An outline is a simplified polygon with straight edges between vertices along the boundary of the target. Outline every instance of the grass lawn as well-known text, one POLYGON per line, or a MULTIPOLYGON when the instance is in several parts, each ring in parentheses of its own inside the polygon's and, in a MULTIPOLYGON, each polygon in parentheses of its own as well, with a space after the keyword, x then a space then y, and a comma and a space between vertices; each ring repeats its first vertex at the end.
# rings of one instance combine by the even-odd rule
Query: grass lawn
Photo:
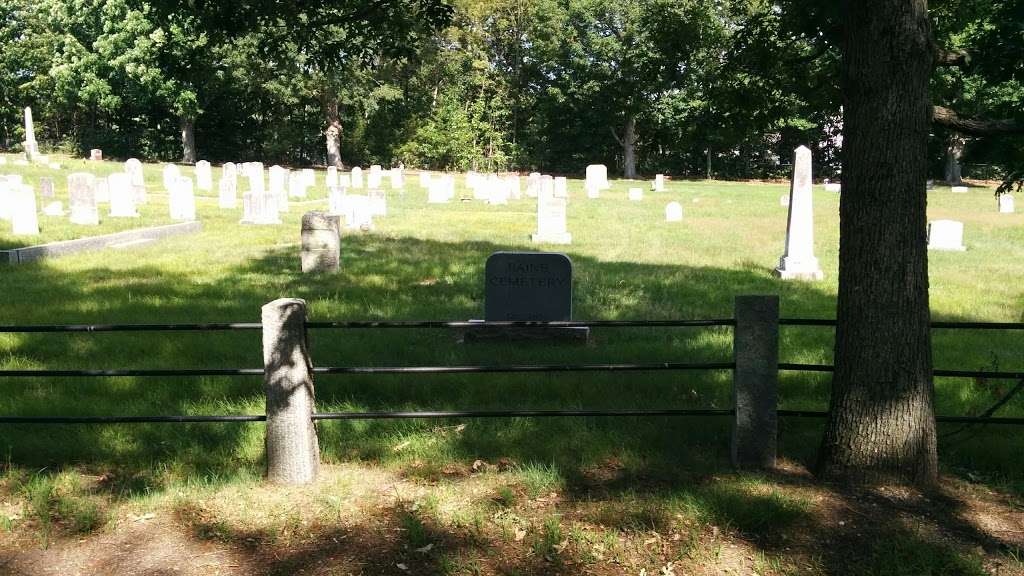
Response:
MULTIPOLYGON (((101 561, 110 544, 165 539, 184 566, 202 574, 197 549, 212 553, 222 573, 513 574, 689 574, 693 573, 948 574, 1021 573, 1024 433, 1012 427, 961 430, 940 426, 940 458, 945 476, 943 495, 922 495, 891 487, 854 491, 817 484, 810 477, 822 423, 785 420, 780 425, 781 470, 769 475, 733 473, 728 464, 730 422, 724 418, 630 418, 322 422, 318 425, 325 478, 308 489, 279 489, 261 484, 263 425, 230 423, 85 426, 10 426, 0 428, 4 473, 0 482, 0 552, 0 564, 29 574, 59 554, 69 571, 101 561)), ((566 251, 575 263, 575 319, 730 318, 734 295, 779 293, 783 317, 834 318, 838 248, 838 196, 815 187, 815 249, 826 277, 821 283, 783 282, 770 275, 783 249, 787 210, 778 203, 786 184, 683 181, 629 203, 625 180, 589 201, 579 180, 569 181, 571 246, 531 246, 536 202, 526 199, 501 207, 474 202, 428 205, 415 177, 407 177, 405 193, 389 192, 388 213, 371 233, 344 233, 340 274, 308 277, 299 273, 299 219, 305 210, 325 207, 322 170, 313 200, 293 205, 282 226, 239 226, 240 211, 220 210, 213 196, 196 201, 203 232, 129 250, 96 252, 0 269, 3 324, 258 321, 261 305, 282 295, 307 299, 311 320, 460 320, 483 317, 483 263, 494 250, 566 251), (673 199, 684 204, 684 222, 665 223, 664 206, 673 199)), ((324 376, 316 379, 319 411, 535 408, 726 408, 731 405, 729 372, 324 376)), ((729 329, 594 329, 591 344, 457 344, 452 333, 435 330, 316 330, 309 333, 313 360, 317 366, 728 361, 732 351, 729 329)), ((998 214, 992 188, 976 187, 961 195, 939 186, 929 196, 929 218, 964 221, 966 253, 930 253, 932 313, 936 320, 1023 321, 1024 286, 1016 283, 1024 257, 1024 214, 998 214)), ((260 378, 0 378, 0 415, 260 414, 264 409, 260 378)), ((258 331, 185 333, 0 334, 0 368, 257 368, 263 365, 258 331)), ((1024 371, 1024 345, 1019 332, 934 331, 935 367, 1024 371)), ((938 414, 979 414, 1013 386, 1011 381, 936 379, 938 414)), ((781 343, 782 362, 831 363, 832 338, 829 328, 785 327, 781 343)), ((828 376, 782 373, 781 408, 825 410, 828 402, 828 376)), ((150 200, 136 226, 167 223, 160 165, 144 165, 150 200)), ((55 177, 59 199, 66 200, 66 174, 81 169, 107 175, 121 164, 66 161, 55 177)), ((41 220, 47 238, 107 232, 108 222, 87 231, 41 220)), ((32 185, 50 170, 5 165, 0 173, 22 173, 32 185)), ((0 247, 24 242, 0 222, 0 247)), ((1024 416, 1024 400, 1002 407, 999 416, 1024 416)))

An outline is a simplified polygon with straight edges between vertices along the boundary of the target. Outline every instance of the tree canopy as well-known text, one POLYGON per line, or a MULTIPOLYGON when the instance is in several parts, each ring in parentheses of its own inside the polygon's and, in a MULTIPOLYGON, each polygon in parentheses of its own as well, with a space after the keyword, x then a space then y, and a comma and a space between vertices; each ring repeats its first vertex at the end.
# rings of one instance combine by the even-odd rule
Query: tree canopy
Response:
MULTIPOLYGON (((256 0, 241 2, 145 0, 0 0, 0 145, 15 151, 21 141, 21 108, 32 106, 42 146, 79 154, 98 146, 110 157, 134 156, 162 160, 190 159, 185 133, 193 140, 193 154, 213 161, 255 159, 289 163, 404 164, 434 168, 537 169, 571 173, 597 161, 610 165, 613 171, 736 178, 786 175, 792 149, 803 143, 815 151, 817 175, 834 176, 840 171, 842 101, 838 78, 842 22, 835 5, 807 0, 429 0, 312 2, 256 0)), ((929 147, 929 176, 952 178, 951 166, 969 165, 964 176, 1020 178, 1024 146, 1016 135, 1024 118, 1021 54, 1024 50, 1024 0, 946 0, 933 2, 930 13, 938 67, 930 82, 935 108, 929 147)))

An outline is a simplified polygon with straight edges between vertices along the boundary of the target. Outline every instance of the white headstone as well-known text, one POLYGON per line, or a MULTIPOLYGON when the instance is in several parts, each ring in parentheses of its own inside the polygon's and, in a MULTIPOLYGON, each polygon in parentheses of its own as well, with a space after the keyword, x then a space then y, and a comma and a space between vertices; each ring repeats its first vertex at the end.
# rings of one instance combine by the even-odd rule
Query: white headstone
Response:
POLYGON ((79 225, 99 225, 99 217, 95 189, 96 178, 91 174, 85 173, 73 173, 68 176, 68 186, 70 201, 70 222, 79 225))
POLYGON ((946 220, 936 220, 928 223, 928 250, 963 251, 967 249, 963 245, 963 223, 958 221, 946 220))
POLYGON ((785 194, 781 196, 780 197, 779 204, 783 207, 788 207, 790 202, 790 198, 789 194, 785 194))
POLYGON ((421 170, 418 175, 418 179, 420 187, 426 189, 430 189, 431 179, 431 175, 429 172, 421 170))
POLYGON ((654 191, 659 192, 663 192, 665 189, 665 179, 664 174, 657 174, 654 183, 654 191))
POLYGON ((334 215, 343 215, 344 212, 343 199, 346 194, 345 188, 337 187, 332 187, 328 189, 328 202, 329 204, 328 213, 334 215))
POLYGON ((325 187, 329 189, 338 185, 338 172, 337 167, 333 166, 328 166, 326 170, 325 183, 325 187))
POLYGON ((289 170, 278 165, 274 165, 269 168, 269 193, 280 196, 286 195, 286 187, 289 170))
POLYGON ((359 189, 363 188, 363 178, 362 171, 361 167, 356 166, 352 168, 350 173, 351 181, 351 187, 354 188, 359 189))
POLYGON ((428 190, 428 203, 448 203, 451 198, 448 193, 448 187, 445 176, 441 178, 431 179, 428 190))
POLYGON ((181 177, 180 170, 177 165, 171 164, 166 164, 163 169, 163 186, 166 192, 170 193, 177 184, 179 178, 181 177))
POLYGON ((310 168, 305 168, 307 169, 302 169, 301 173, 305 184, 307 188, 315 187, 316 183, 316 171, 310 168))
POLYGON ((251 191, 243 194, 243 217, 240 223, 245 224, 268 225, 281 224, 278 208, 278 197, 265 191, 255 192, 251 191))
POLYGON ((291 198, 305 198, 308 179, 303 172, 297 171, 293 171, 289 173, 288 186, 288 196, 291 198))
POLYGON ((497 174, 492 174, 487 177, 487 182, 486 187, 488 194, 487 202, 491 205, 507 205, 510 193, 509 187, 507 182, 497 176, 497 174))
POLYGON ((133 191, 135 204, 142 204, 147 201, 147 197, 142 163, 138 159, 130 158, 124 163, 124 172, 129 176, 129 183, 133 191))
POLYGON ((683 220, 683 209, 680 203, 674 201, 667 204, 665 210, 665 218, 667 222, 678 222, 683 220))
POLYGON ((383 176, 382 171, 382 167, 379 165, 371 165, 367 177, 367 189, 380 189, 383 176))
POLYGON ((998 198, 998 205, 999 213, 1014 213, 1015 211, 1014 196, 1010 194, 1001 194, 998 198))
POLYGON ((368 207, 371 216, 378 216, 383 217, 387 215, 386 200, 386 196, 383 190, 377 189, 370 189, 367 194, 368 200, 368 207))
MULTIPOLYGON (((266 190, 265 185, 265 176, 263 164, 258 162, 248 163, 245 175, 248 181, 248 186, 249 192, 259 195, 264 194, 266 190)), ((275 216, 276 219, 276 211, 275 216)))
POLYGON ((10 216, 11 214, 12 231, 13 235, 39 235, 37 207, 35 193, 32 187, 24 184, 13 186, 9 193, 11 207, 10 216))
POLYGON ((636 187, 628 189, 628 199, 631 201, 639 201, 643 200, 643 190, 640 188, 634 188, 636 187))
MULTIPOLYGON (((531 239, 535 243, 571 244, 571 234, 567 232, 566 213, 567 202, 565 198, 556 197, 553 192, 553 184, 546 190, 542 180, 541 191, 538 197, 537 212, 537 233, 532 235, 531 239)), ((551 178, 547 177, 547 181, 551 183, 551 178)))
POLYGON ((196 189, 203 191, 212 191, 213 187, 212 181, 212 168, 210 162, 203 160, 199 160, 195 165, 196 189))
POLYGON ((610 184, 607 177, 607 167, 602 164, 596 164, 586 166, 586 187, 596 187, 597 191, 610 189, 610 184))
POLYGON ((29 163, 35 161, 38 154, 38 146, 35 138, 33 121, 31 108, 27 106, 24 110, 24 121, 25 135, 26 139, 23 143, 26 159, 29 163))
POLYGON ((554 184, 554 193, 556 197, 564 198, 568 198, 567 179, 566 177, 555 177, 553 182, 554 184))
POLYGON ((139 217, 135 204, 135 193, 131 183, 131 177, 126 173, 115 173, 108 177, 108 183, 110 195, 110 211, 109 215, 112 217, 139 217))
POLYGON ((832 182, 825 178, 824 183, 824 188, 826 192, 841 193, 841 184, 832 182))
POLYGON ((180 177, 170 193, 169 204, 170 202, 170 219, 180 221, 192 221, 196 219, 195 214, 195 198, 192 178, 180 177))
POLYGON ((222 170, 222 174, 218 186, 218 206, 223 209, 234 209, 237 205, 237 187, 238 177, 236 165, 230 162, 223 165, 222 170))
POLYGON ((540 192, 541 181, 542 175, 537 172, 531 172, 527 178, 527 183, 526 194, 528 197, 535 198, 539 196, 540 192))
POLYGON ((814 253, 812 166, 811 150, 804 146, 800 146, 795 150, 791 186, 785 252, 775 273, 782 279, 801 279, 818 280, 824 277, 814 253))
POLYGON ((950 190, 954 193, 967 193, 970 189, 966 186, 952 186, 950 190))
POLYGON ((346 195, 340 198, 340 214, 344 217, 346 225, 346 229, 353 230, 373 230, 372 210, 370 198, 364 195, 346 195))
POLYGON ((404 187, 404 179, 403 172, 402 168, 392 168, 389 172, 390 181, 392 190, 402 190, 404 187))

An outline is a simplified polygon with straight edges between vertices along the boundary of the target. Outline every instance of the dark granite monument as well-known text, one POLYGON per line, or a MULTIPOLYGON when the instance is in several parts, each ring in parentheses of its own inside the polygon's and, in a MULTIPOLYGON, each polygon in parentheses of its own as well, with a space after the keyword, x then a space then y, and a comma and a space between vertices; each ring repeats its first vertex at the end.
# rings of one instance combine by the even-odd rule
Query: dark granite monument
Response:
POLYGON ((485 270, 485 311, 484 316, 486 321, 570 321, 572 314, 572 262, 565 254, 558 253, 496 252, 487 259, 485 270))
MULTIPOLYGON (((570 321, 572 317, 572 262, 564 253, 496 252, 488 258, 485 268, 485 322, 529 321, 544 322, 570 321)), ((481 324, 460 331, 460 340, 565 340, 586 342, 589 336, 589 328, 556 326, 498 326, 481 324)))

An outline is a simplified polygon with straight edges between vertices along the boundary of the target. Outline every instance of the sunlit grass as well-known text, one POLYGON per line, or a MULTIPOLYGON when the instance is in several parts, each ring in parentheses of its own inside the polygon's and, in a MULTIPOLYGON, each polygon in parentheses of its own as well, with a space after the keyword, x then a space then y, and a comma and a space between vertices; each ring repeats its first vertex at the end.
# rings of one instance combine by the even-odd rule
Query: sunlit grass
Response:
MULTIPOLYGON (((239 226, 240 211, 220 210, 213 196, 197 201, 203 232, 124 251, 108 250, 0 269, 3 324, 259 321, 260 306, 283 295, 307 299, 311 320, 377 319, 460 320, 482 317, 484 261, 494 250, 565 250, 575 263, 574 317, 580 319, 730 318, 735 295, 776 293, 785 317, 834 318, 838 245, 838 196, 815 189, 816 250, 826 277, 821 283, 781 282, 770 275, 783 249, 787 211, 777 202, 787 185, 674 181, 664 193, 646 192, 643 202, 626 201, 627 182, 618 182, 598 200, 586 200, 580 180, 569 181, 571 246, 534 246, 528 242, 536 223, 534 202, 524 199, 503 207, 474 202, 430 205, 412 177, 403 193, 389 193, 388 214, 371 234, 344 233, 341 270, 337 275, 303 276, 298 261, 299 218, 304 210, 327 207, 322 199, 293 205, 280 227, 239 226), (686 210, 683 223, 664 223, 664 205, 679 200, 686 210)), ((470 505, 457 504, 466 494, 439 495, 433 507, 409 509, 423 494, 410 494, 396 521, 422 524, 422 540, 442 526, 464 534, 476 529, 515 544, 516 530, 530 531, 521 541, 539 556, 559 556, 562 543, 595 562, 627 553, 616 533, 668 526, 696 543, 698 527, 716 523, 758 540, 774 525, 801 522, 808 503, 752 481, 726 482, 658 495, 624 490, 640 482, 660 486, 728 469, 729 421, 721 418, 629 418, 434 421, 330 421, 317 424, 325 462, 376 465, 414 483, 441 483, 483 470, 497 470, 470 505), (596 503, 579 519, 543 513, 524 519, 514 510, 526 502, 570 490, 596 503)), ((251 490, 262 473, 263 425, 223 423, 89 426, 10 426, 0 427, 0 449, 14 471, 75 469, 85 473, 117 472, 107 493, 138 505, 180 497, 180 513, 213 538, 225 538, 257 527, 265 537, 284 538, 294 517, 234 517, 240 507, 216 515, 195 505, 251 490)), ((728 408, 731 404, 729 372, 324 376, 316 380, 319 411, 498 409, 503 408, 728 408)), ((309 335, 314 364, 321 366, 485 364, 571 362, 710 362, 728 360, 732 349, 730 329, 594 329, 590 344, 458 344, 453 334, 434 330, 313 330, 309 335)), ((1024 260, 1024 215, 998 215, 991 189, 977 188, 962 196, 940 187, 929 195, 930 217, 964 221, 966 253, 930 253, 932 317, 945 320, 1022 321, 1024 286, 1014 281, 1024 260)), ((260 414, 264 409, 260 377, 0 379, 0 415, 260 414)), ((0 334, 0 368, 114 368, 261 367, 259 331, 218 333, 0 334)), ((1024 443, 1016 430, 991 428, 943 438, 940 448, 944 469, 1021 489, 1024 483, 1019 455, 1024 443)), ((1024 370, 1024 351, 1015 333, 935 331, 935 366, 955 369, 1024 370)), ((53 475, 40 480, 10 481, 5 489, 74 531, 101 530, 107 516, 99 501, 53 475)), ((977 414, 996 401, 1013 383, 941 378, 936 381, 939 414, 977 414)), ((830 329, 785 327, 780 338, 783 362, 831 363, 833 340, 830 329)), ((830 393, 827 375, 783 373, 779 395, 784 408, 824 410, 830 393)), ((820 422, 782 421, 781 454, 810 465, 820 439, 820 422)), ((167 198, 160 195, 160 165, 144 166, 151 202, 135 225, 164 224, 167 198)), ((72 171, 114 172, 121 164, 65 160, 55 178, 59 198, 66 200, 66 174, 72 171)), ((312 517, 351 518, 353 502, 323 493, 312 517)), ((86 231, 43 223, 46 239, 107 231, 103 226, 86 231)), ((50 169, 6 166, 0 172, 23 173, 32 185, 50 169)), ((444 559, 452 571, 471 570, 476 559, 464 554, 444 559)), ((0 245, 24 243, 0 222, 0 245)), ((1022 415, 1024 403, 1014 399, 999 415, 1022 415)), ((714 550, 693 548, 693 557, 708 561, 714 550)), ((779 558, 762 555, 759 561, 773 570, 779 558)), ((877 555, 917 554, 892 547, 877 555)), ((314 198, 324 197, 321 171, 314 198)))

